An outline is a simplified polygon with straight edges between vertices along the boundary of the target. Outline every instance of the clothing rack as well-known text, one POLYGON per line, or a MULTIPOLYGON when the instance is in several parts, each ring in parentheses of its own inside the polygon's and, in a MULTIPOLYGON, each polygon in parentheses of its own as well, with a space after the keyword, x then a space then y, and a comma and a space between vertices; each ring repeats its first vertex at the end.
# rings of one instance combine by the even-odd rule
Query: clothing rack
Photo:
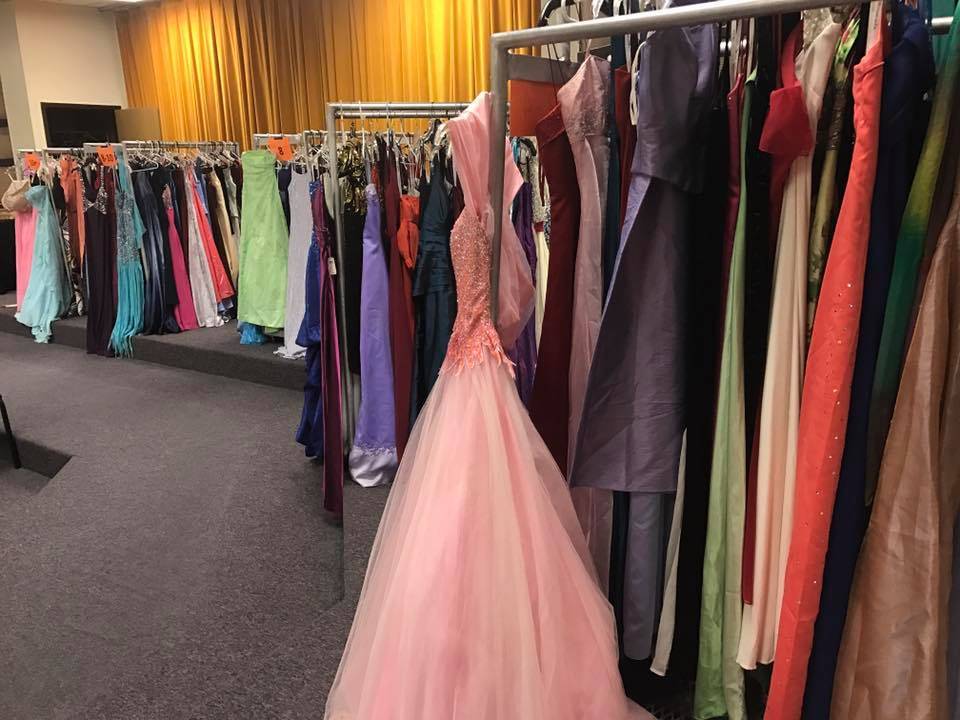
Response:
POLYGON ((231 141, 163 141, 141 140, 126 140, 121 143, 125 149, 146 149, 150 150, 165 149, 228 150, 239 156, 239 143, 231 141))
POLYGON ((295 134, 271 133, 255 133, 252 138, 252 147, 256 148, 260 148, 267 144, 270 140, 286 138, 293 145, 300 145, 303 140, 303 135, 299 133, 295 134))
MULTIPOLYGON (((859 0, 715 0, 708 3, 680 6, 559 25, 496 33, 490 39, 490 79, 493 104, 491 123, 488 189, 491 202, 501 203, 504 183, 503 140, 506 135, 508 84, 510 79, 538 80, 544 78, 544 68, 557 61, 513 54, 512 50, 538 46, 643 33, 677 27, 687 27, 740 19, 763 17, 821 8, 862 4, 859 0)), ((491 314, 493 321, 497 322, 502 220, 502 212, 494 212, 491 257, 491 314)), ((932 20, 931 29, 934 33, 947 33, 953 18, 942 17, 932 20)))
MULTIPOLYGON (((338 173, 337 143, 336 122, 343 119, 358 119, 362 121, 369 118, 388 119, 418 118, 423 119, 457 117, 470 103, 448 102, 360 102, 341 103, 326 104, 326 138, 331 180, 330 191, 334 217, 336 262, 342 269, 344 255, 343 232, 343 222, 338 173)), ((344 304, 346 296, 346 286, 343 272, 338 272, 336 277, 340 301, 338 305, 338 317, 344 396, 344 412, 345 418, 343 435, 346 451, 352 445, 355 419, 356 388, 349 367, 349 348, 346 339, 346 314, 344 304)))
POLYGON ((59 155, 78 155, 83 152, 83 148, 79 147, 56 147, 52 148, 22 148, 17 150, 16 174, 18 179, 22 179, 23 175, 23 161, 25 156, 32 153, 41 156, 44 161, 50 156, 59 155))

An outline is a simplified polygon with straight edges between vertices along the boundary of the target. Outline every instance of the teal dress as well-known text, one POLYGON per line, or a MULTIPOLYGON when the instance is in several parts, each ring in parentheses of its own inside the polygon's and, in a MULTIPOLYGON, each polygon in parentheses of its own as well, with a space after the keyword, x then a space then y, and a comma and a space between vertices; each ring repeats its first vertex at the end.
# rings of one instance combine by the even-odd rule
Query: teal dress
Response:
POLYGON ((29 282, 20 310, 15 317, 21 323, 31 328, 34 338, 41 343, 49 342, 52 332, 52 323, 68 310, 71 297, 71 289, 62 254, 61 235, 53 205, 50 189, 42 183, 27 190, 25 197, 37 212, 36 234, 29 282))

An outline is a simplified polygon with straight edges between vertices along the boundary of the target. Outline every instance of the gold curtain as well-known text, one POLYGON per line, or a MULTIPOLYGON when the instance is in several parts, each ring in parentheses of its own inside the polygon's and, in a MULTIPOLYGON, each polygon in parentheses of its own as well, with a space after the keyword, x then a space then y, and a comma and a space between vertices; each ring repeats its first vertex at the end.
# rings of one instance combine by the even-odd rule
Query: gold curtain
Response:
POLYGON ((117 23, 129 106, 159 108, 164 139, 228 139, 247 147, 254 132, 290 132, 323 127, 326 101, 469 101, 489 84, 489 37, 492 32, 533 26, 537 18, 540 0, 169 0, 117 13, 117 23))

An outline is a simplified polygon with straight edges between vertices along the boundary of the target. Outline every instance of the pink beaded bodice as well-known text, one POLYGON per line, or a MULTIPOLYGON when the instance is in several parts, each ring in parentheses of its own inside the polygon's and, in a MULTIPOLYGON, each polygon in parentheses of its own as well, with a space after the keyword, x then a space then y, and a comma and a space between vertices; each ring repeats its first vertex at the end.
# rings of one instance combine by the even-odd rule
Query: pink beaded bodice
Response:
POLYGON ((450 244, 452 261, 456 282, 458 309, 441 373, 452 369, 456 372, 477 365, 492 356, 499 363, 507 363, 512 371, 512 366, 504 351, 498 334, 490 316, 490 270, 491 248, 483 223, 474 210, 468 207, 463 210, 452 230, 450 244))

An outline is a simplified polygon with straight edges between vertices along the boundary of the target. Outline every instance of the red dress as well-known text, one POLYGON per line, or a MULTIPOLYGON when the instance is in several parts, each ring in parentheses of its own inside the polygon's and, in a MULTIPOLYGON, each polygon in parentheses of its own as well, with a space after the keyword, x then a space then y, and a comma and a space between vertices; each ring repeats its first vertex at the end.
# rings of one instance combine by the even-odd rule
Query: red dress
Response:
POLYGON ((844 443, 856 349, 878 148, 883 58, 883 43, 880 35, 854 70, 854 113, 856 140, 847 184, 825 273, 808 354, 800 414, 795 511, 771 685, 764 720, 799 720, 820 595, 832 512, 844 443))

